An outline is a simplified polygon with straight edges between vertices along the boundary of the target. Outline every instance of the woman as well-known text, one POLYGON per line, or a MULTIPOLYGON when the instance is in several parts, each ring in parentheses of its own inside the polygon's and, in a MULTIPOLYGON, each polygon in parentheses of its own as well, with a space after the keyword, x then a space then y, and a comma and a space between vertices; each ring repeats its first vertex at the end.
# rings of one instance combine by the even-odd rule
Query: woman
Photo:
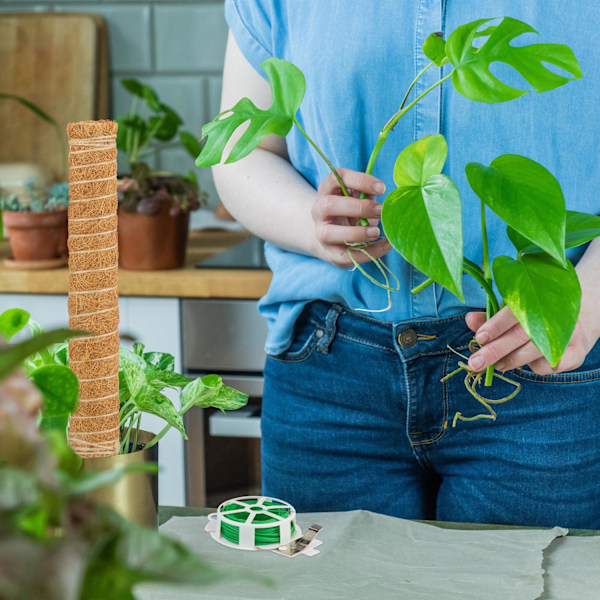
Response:
MULTIPOLYGON (((392 249, 377 227, 384 195, 393 189, 392 172, 397 153, 417 138, 441 132, 449 142, 449 159, 445 170, 463 194, 466 256, 481 260, 478 201, 469 193, 463 166, 473 160, 487 164, 498 155, 516 152, 540 162, 560 180, 569 209, 598 212, 595 184, 599 171, 598 126, 592 118, 600 50, 585 43, 599 29, 600 17, 590 2, 577 3, 565 21, 563 5, 556 0, 524 3, 484 0, 472 6, 450 0, 351 2, 313 0, 298 2, 225 0, 230 30, 223 81, 222 110, 248 95, 262 109, 271 105, 270 90, 259 64, 273 55, 294 62, 306 75, 307 91, 297 119, 337 167, 353 198, 346 198, 322 161, 295 128, 286 139, 267 137, 255 151, 238 163, 213 168, 217 188, 228 210, 249 229, 269 242, 267 254, 274 281, 258 307, 269 323, 262 419, 263 493, 290 500, 299 511, 366 509, 407 518, 600 528, 600 443, 595 406, 600 390, 600 318, 596 313, 600 292, 597 274, 600 245, 592 242, 577 266, 583 292, 581 315, 569 347, 554 372, 506 308, 485 323, 483 291, 465 279, 466 309, 453 295, 434 284, 415 297, 408 292, 425 279, 392 249), (396 110, 410 80, 429 62, 419 49, 430 32, 449 33, 459 25, 487 16, 509 14, 541 30, 543 41, 567 43, 579 59, 586 79, 544 94, 529 94, 519 100, 494 106, 472 102, 458 95, 447 82, 401 118, 381 153, 373 175, 362 174, 380 128, 396 110), (482 348, 468 360, 475 371, 494 363, 523 387, 516 399, 500 407, 496 422, 483 419, 451 427, 452 415, 479 413, 460 376, 439 383, 441 378, 456 368, 456 357, 447 347, 464 352, 475 331, 482 348), (386 294, 352 268, 345 243, 370 241, 369 254, 382 258, 400 280, 401 287, 386 312, 386 294), (370 219, 368 228, 357 224, 359 217, 370 219)), ((511 252, 502 224, 491 215, 488 224, 491 256, 511 252)), ((415 85, 415 96, 439 79, 440 71, 432 68, 415 85)), ((501 80, 523 87, 520 77, 498 65, 501 80)), ((498 398, 513 390, 496 379, 494 390, 498 398)), ((379 272, 358 253, 356 257, 375 277, 379 272)))

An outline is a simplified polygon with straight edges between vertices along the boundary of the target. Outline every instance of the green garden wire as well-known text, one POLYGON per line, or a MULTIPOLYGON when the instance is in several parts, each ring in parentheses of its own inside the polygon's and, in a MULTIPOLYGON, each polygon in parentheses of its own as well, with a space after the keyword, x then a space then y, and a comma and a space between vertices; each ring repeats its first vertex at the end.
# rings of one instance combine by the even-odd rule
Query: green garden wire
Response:
MULTIPOLYGON (((263 527, 254 529, 254 546, 267 546, 280 543, 280 529, 281 517, 286 518, 290 513, 290 509, 277 502, 266 501, 260 506, 255 507, 261 512, 253 513, 253 508, 233 502, 222 507, 219 512, 226 515, 228 519, 241 523, 261 524, 274 523, 274 527, 263 527)), ((221 519, 220 525, 222 537, 233 544, 239 545, 239 528, 221 519)), ((258 499, 247 499, 243 501, 247 505, 257 505, 258 499)), ((292 537, 295 532, 295 524, 291 523, 291 529, 292 537)))

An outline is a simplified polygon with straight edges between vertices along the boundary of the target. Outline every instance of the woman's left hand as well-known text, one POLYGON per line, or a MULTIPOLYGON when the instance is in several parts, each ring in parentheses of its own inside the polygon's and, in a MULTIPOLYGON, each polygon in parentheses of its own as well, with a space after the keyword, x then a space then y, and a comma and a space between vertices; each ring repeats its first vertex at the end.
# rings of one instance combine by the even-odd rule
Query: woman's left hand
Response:
POLYGON ((503 372, 526 364, 536 373, 542 375, 573 370, 579 367, 599 337, 591 333, 592 328, 582 321, 581 315, 577 323, 572 337, 560 363, 553 369, 530 339, 507 306, 487 321, 485 312, 472 312, 467 315, 466 320, 468 327, 476 333, 476 338, 482 348, 469 357, 469 367, 474 371, 480 371, 493 364, 496 369, 503 372))
POLYGON ((466 318, 467 326, 476 333, 476 339, 482 348, 469 357, 469 367, 474 371, 480 371, 493 364, 500 371, 506 371, 527 364, 536 374, 545 375, 577 369, 583 362, 600 337, 600 279, 598 275, 598 266, 600 262, 600 237, 591 242, 576 266, 577 273, 582 291, 580 312, 574 332, 561 360, 557 366, 553 369, 531 341, 509 308, 505 307, 487 321, 485 313, 481 312, 469 313, 466 318))

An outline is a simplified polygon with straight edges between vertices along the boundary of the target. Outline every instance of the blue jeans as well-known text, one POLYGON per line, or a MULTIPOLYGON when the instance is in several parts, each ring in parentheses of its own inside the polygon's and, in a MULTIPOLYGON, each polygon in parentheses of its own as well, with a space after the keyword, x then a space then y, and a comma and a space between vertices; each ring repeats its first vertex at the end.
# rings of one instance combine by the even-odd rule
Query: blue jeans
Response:
MULTIPOLYGON (((299 512, 364 509, 405 518, 600 529, 600 343, 596 345, 580 370, 542 377, 523 367, 506 374, 522 386, 519 394, 507 403, 497 405, 498 420, 483 419, 451 425, 457 410, 467 417, 486 412, 465 389, 462 372, 441 384, 440 379, 456 368, 459 358, 446 347, 468 354, 467 346, 472 337, 461 315, 452 318, 389 323, 381 322, 337 306, 318 301, 308 305, 296 323, 293 343, 285 353, 267 358, 262 416, 263 493, 290 501, 299 512)), ((499 398, 512 392, 511 385, 495 379, 493 388, 479 388, 484 395, 499 398)))

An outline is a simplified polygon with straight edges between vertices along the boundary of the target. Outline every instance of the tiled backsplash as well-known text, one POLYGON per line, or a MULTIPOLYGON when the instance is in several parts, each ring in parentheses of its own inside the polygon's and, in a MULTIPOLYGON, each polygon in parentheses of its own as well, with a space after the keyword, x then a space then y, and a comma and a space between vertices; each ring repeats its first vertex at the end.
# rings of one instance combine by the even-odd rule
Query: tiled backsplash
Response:
MULTIPOLYGON (((175 108, 184 121, 185 128, 199 137, 202 125, 219 112, 220 86, 227 32, 222 0, 106 0, 94 1, 66 0, 45 2, 32 0, 0 0, 0 12, 12 12, 28 10, 92 12, 101 14, 107 21, 111 56, 112 100, 113 116, 125 113, 129 108, 130 96, 120 85, 120 79, 134 77, 154 87, 163 101, 175 108)), ((175 166, 181 170, 182 161, 189 160, 189 169, 194 168, 192 158, 177 145, 159 151, 151 162, 155 168, 168 169, 175 166)), ((199 178, 204 189, 208 192, 210 205, 216 205, 217 199, 209 169, 198 169, 199 178)))

